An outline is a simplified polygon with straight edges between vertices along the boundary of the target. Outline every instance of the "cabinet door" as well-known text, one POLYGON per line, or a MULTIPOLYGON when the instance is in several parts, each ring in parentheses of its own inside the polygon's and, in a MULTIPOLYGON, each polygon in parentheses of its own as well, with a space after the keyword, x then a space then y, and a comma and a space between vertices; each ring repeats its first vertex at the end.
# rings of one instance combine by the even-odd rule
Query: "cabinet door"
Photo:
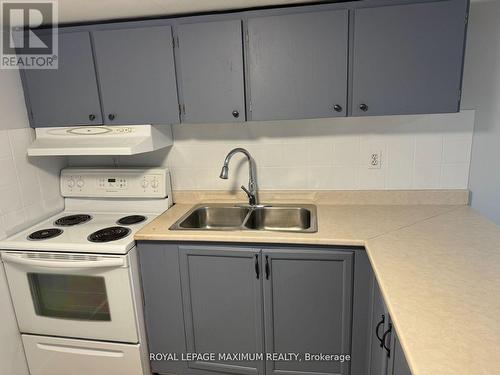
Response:
POLYGON ((178 73, 182 96, 183 112, 183 122, 190 123, 231 122, 245 122, 245 111, 242 31, 241 20, 231 20, 229 21, 186 24, 178 26, 179 50, 179 62, 178 73))
POLYGON ((338 10, 313 13, 292 14, 253 18, 248 20, 248 52, 251 107, 251 120, 299 119, 304 118, 335 117, 346 115, 347 95, 348 27, 348 10, 338 10))
POLYGON ((411 371, 406 360, 404 353, 396 333, 393 328, 391 343, 391 352, 387 375, 412 375, 411 371))
POLYGON ((31 112, 32 126, 37 127, 84 125, 102 124, 101 110, 91 45, 90 36, 88 32, 59 33, 59 52, 58 69, 50 70, 23 70, 25 88, 31 112))
MULTIPOLYGON (((376 280, 373 276, 372 295, 371 326, 370 344, 369 375, 386 375, 387 367, 388 354, 386 350, 382 345, 382 337, 389 327, 389 316, 386 310, 384 302, 376 280)), ((389 340, 387 340, 387 344, 389 344, 389 340)))
MULTIPOLYGON (((167 244, 159 242, 146 241, 137 243, 141 272, 141 276, 144 298, 144 308, 148 345, 150 353, 175 353, 180 358, 186 349, 181 289, 178 246, 174 244, 167 244)), ((185 363, 181 361, 155 360, 151 360, 151 366, 154 373, 163 373, 182 374, 185 370, 185 363)))
POLYGON ((108 124, 167 124, 179 122, 179 112, 176 85, 172 35, 170 26, 94 31, 93 35, 97 69, 102 99, 104 121, 108 124))
POLYGON ((455 112, 459 110, 464 48, 466 7, 467 0, 446 0, 446 1, 355 9, 352 103, 352 114, 357 116, 455 112))
MULTIPOLYGON (((258 250, 243 248, 225 248, 180 246, 180 259, 181 279, 184 309, 184 321, 186 333, 187 352, 198 353, 255 353, 263 353, 263 346, 261 275, 257 276, 255 267, 261 257, 258 250)), ((188 362, 189 374, 212 374, 216 372, 238 374, 263 374, 263 361, 232 361, 216 358, 215 361, 196 360, 188 362)))
MULTIPOLYGON (((264 278, 265 345, 267 353, 323 353, 350 354, 352 303, 353 253, 348 251, 290 250, 263 250, 264 278)), ((266 361, 266 374, 292 375, 297 374, 349 374, 349 364, 331 361, 305 361, 305 356, 302 361, 266 361)))

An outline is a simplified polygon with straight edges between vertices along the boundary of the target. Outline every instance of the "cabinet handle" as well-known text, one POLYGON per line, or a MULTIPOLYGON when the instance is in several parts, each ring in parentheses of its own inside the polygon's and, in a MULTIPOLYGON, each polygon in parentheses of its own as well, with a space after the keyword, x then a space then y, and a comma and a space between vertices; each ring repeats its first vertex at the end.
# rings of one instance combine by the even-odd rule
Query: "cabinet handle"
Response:
POLYGON ((390 355, 391 351, 389 347, 386 346, 386 339, 388 335, 392 332, 392 325, 390 322, 388 328, 385 332, 382 337, 380 347, 385 349, 387 352, 388 357, 390 357, 390 355))
POLYGON ((342 107, 341 105, 337 104, 335 104, 333 108, 336 112, 341 112, 343 108, 342 107))
POLYGON ((96 118, 97 117, 93 114, 90 114, 88 117, 90 121, 94 121, 96 118))
POLYGON ((266 279, 269 280, 270 272, 269 258, 266 254, 266 260, 265 269, 266 275, 266 279))
POLYGON ((232 114, 234 118, 238 118, 239 116, 239 112, 238 110, 234 110, 233 109, 232 114))
POLYGON ((116 115, 114 114, 109 114, 108 117, 109 120, 113 121, 116 117, 116 115))
POLYGON ((255 266, 256 278, 259 279, 260 277, 260 268, 259 263, 258 254, 255 254, 255 266))
POLYGON ((368 110, 368 106, 366 104, 362 104, 359 106, 360 110, 363 110, 361 111, 366 112, 368 110))
POLYGON ((375 331, 377 339, 382 343, 382 337, 380 337, 379 332, 380 327, 385 323, 385 315, 382 314, 381 317, 381 319, 377 325, 375 331))

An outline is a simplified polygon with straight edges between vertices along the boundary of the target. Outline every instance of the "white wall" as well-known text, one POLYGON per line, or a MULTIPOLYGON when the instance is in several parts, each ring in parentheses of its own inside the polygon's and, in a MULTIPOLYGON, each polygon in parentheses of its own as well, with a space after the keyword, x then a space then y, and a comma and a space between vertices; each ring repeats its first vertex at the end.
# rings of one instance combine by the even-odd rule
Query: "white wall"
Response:
POLYGON ((26 154, 27 148, 34 136, 33 130, 29 128, 27 116, 18 71, 0 70, 0 174, 0 239, 45 217, 63 208, 63 201, 59 192, 59 170, 66 165, 66 158, 29 158, 26 154))
POLYGON ((500 145, 500 0, 483 0, 471 2, 469 30, 466 55, 462 108, 476 108, 476 120, 472 152, 472 161, 470 178, 471 200, 472 206, 493 220, 500 224, 500 158, 498 153, 500 145))
MULTIPOLYGON (((63 209, 63 201, 59 193, 58 177, 59 171, 66 163, 65 158, 30 159, 26 155, 27 147, 33 136, 33 131, 28 128, 28 121, 18 71, 12 71, 0 70, 0 239, 19 229, 23 228, 55 211, 63 209)), ((11 302, 3 267, 0 264, 0 374, 29 375, 20 337, 11 302)))
MULTIPOLYGON (((230 179, 226 181, 217 178, 227 151, 239 146, 247 148, 255 158, 258 169, 259 188, 264 189, 319 189, 350 190, 373 189, 467 189, 474 116, 473 110, 457 114, 330 119, 266 122, 255 122, 243 124, 177 125, 173 126, 174 144, 171 150, 165 150, 133 157, 121 157, 114 160, 118 165, 166 165, 171 168, 174 189, 185 190, 193 189, 210 190, 238 189, 248 178, 247 167, 240 156, 230 163, 230 179), (370 154, 375 151, 382 151, 382 167, 378 169, 368 169, 370 154)), ((71 165, 113 165, 112 158, 70 158, 71 165)))

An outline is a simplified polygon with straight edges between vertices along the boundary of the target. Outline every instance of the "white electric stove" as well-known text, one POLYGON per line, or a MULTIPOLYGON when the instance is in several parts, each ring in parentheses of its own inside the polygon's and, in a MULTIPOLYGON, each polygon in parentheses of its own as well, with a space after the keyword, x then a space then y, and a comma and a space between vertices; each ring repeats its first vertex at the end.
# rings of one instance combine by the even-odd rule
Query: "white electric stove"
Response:
POLYGON ((133 236, 138 230, 172 205, 169 172, 165 169, 64 169, 61 174, 61 191, 65 199, 65 210, 1 242, 1 250, 22 250, 125 254, 134 246, 133 236))
POLYGON ((145 334, 138 262, 134 234, 142 227, 171 206, 170 176, 167 169, 66 169, 61 172, 61 191, 65 199, 65 210, 23 231, 0 242, 1 255, 26 353, 31 375, 66 375, 69 367, 74 375, 145 375, 150 373, 145 334))

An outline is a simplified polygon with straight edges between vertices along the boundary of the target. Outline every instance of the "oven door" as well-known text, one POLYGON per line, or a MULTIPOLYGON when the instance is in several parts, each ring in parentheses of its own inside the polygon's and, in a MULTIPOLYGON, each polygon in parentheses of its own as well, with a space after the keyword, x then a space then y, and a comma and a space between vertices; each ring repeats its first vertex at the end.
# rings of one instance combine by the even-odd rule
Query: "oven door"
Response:
POLYGON ((40 334, 44 335, 137 343, 138 339, 136 319, 130 273, 129 256, 110 256, 100 255, 33 252, 2 252, 2 257, 20 330, 23 333, 40 334))

